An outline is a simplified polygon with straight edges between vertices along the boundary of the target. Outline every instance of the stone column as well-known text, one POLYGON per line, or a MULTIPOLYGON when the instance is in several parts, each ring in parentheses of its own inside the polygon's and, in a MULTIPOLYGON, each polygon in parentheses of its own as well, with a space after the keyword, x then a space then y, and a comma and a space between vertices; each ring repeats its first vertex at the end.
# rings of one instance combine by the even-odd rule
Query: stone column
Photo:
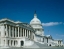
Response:
POLYGON ((25 28, 23 33, 24 35, 23 36, 25 37, 25 28))
POLYGON ((33 32, 31 32, 31 37, 33 41, 33 32))
POLYGON ((32 40, 33 39, 33 35, 31 30, 30 35, 32 40))
POLYGON ((11 41, 9 39, 9 46, 11 46, 11 41))
POLYGON ((12 37, 14 37, 14 27, 12 27, 12 37))
POLYGON ((24 38, 25 36, 25 28, 24 30, 24 38))
POLYGON ((19 28, 19 37, 21 37, 21 28, 19 28))
MULTIPOLYGON (((11 42, 11 46, 12 46, 12 42, 11 42)), ((12 41, 13 40, 9 40, 11 41, 12 41)))
POLYGON ((29 31, 29 39, 30 37, 30 29, 29 31))
POLYGON ((11 37, 10 32, 11 34, 11 30, 9 25, 9 37, 11 37))
POLYGON ((14 39, 12 45, 14 46, 14 39))
POLYGON ((31 30, 30 32, 30 40, 31 38, 31 30))
POLYGON ((12 36, 10 37, 13 37, 13 26, 12 29, 12 33, 11 31, 12 36))
POLYGON ((30 36, 30 40, 31 38, 31 32, 29 32, 30 36))
POLYGON ((22 28, 20 28, 20 37, 22 37, 22 28))
POLYGON ((15 27, 15 38, 16 36, 16 31, 17 29, 15 27))
POLYGON ((28 29, 27 31, 27 39, 28 37, 28 29))
POLYGON ((19 26, 18 28, 18 38, 19 36, 19 26))
POLYGON ((14 26, 13 28, 13 38, 14 36, 14 26))
POLYGON ((25 30, 25 38, 26 36, 26 28, 25 30))
POLYGON ((12 42, 12 47, 14 43, 13 44, 13 39, 12 42))
POLYGON ((19 38, 20 36, 20 27, 19 29, 19 38))
MULTIPOLYGON (((23 27, 22 29, 22 35, 23 35, 23 27)), ((23 36, 22 36, 22 37, 23 37, 23 36)))
POLYGON ((5 40, 5 46, 7 46, 7 40, 5 40))

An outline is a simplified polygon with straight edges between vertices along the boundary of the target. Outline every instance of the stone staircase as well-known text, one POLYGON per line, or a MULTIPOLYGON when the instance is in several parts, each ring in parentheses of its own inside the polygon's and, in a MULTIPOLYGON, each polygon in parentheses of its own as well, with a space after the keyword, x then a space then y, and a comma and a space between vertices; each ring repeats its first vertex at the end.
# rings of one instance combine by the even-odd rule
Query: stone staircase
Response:
POLYGON ((46 43, 45 44, 37 42, 34 42, 34 44, 28 47, 23 47, 26 48, 37 48, 48 47, 46 43))
POLYGON ((48 47, 46 43, 35 42, 33 42, 41 48, 44 47, 48 47))

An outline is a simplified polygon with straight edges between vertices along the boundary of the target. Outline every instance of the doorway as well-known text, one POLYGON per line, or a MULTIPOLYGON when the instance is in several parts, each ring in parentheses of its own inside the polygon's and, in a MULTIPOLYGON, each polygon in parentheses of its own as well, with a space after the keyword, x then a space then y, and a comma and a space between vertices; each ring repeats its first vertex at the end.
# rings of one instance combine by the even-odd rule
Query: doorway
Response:
POLYGON ((51 45, 52 44, 48 45, 51 46, 51 45))
POLYGON ((24 44, 24 41, 21 41, 21 46, 25 45, 24 44))

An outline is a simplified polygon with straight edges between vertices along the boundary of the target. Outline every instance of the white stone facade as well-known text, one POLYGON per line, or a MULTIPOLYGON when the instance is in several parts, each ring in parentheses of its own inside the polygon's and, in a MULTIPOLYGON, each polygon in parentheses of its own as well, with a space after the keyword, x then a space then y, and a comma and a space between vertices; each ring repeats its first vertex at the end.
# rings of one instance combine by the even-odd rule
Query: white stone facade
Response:
POLYGON ((29 24, 25 23, 17 23, 10 21, 12 20, 7 19, 4 19, 0 20, 0 46, 8 46, 12 47, 10 46, 14 47, 18 47, 22 46, 21 42, 22 40, 24 44, 22 45, 25 46, 25 42, 27 41, 25 41, 27 37, 28 39, 29 40, 33 40, 33 36, 34 30, 33 29, 29 24))

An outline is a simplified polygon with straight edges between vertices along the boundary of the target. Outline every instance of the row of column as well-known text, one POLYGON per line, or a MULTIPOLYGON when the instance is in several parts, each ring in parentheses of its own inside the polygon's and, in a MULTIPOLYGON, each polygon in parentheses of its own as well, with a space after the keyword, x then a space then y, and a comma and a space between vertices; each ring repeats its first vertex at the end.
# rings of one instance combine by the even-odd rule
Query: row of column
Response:
POLYGON ((18 41, 16 40, 4 40, 4 46, 17 46, 18 45, 18 41))
POLYGON ((61 41, 58 41, 58 44, 61 44, 61 41))
POLYGON ((7 37, 28 37, 29 39, 31 32, 31 31, 24 28, 16 27, 10 27, 12 26, 5 25, 6 29, 6 33, 5 31, 7 37))

